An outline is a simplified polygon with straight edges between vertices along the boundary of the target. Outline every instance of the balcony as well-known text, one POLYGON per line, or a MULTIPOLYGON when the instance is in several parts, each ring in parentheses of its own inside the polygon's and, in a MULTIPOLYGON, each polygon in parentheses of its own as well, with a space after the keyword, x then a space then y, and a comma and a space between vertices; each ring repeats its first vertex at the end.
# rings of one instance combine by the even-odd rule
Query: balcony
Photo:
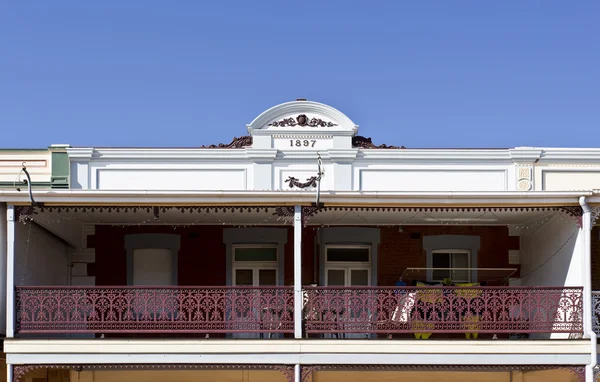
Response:
POLYGON ((17 333, 207 333, 293 333, 293 289, 286 287, 208 287, 194 288, 166 287, 52 287, 18 287, 16 292, 17 304, 17 333))
MULTIPOLYGON (((391 335, 397 333, 420 334, 426 339, 430 333, 464 333, 475 337, 479 334, 583 333, 582 288, 572 287, 445 287, 306 287, 302 289, 303 333, 319 337, 333 335, 340 337, 391 335)), ((163 334, 180 333, 229 335, 254 334, 261 337, 294 333, 294 290, 290 287, 16 287, 17 320, 16 331, 19 335, 37 334, 86 333, 97 335, 115 333, 125 337, 135 333, 163 334)))

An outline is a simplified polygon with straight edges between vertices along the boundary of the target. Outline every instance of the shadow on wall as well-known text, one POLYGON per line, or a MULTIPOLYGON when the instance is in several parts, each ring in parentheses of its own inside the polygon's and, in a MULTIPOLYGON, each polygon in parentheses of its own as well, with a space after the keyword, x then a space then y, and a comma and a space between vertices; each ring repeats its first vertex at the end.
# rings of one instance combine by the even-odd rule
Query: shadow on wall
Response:
MULTIPOLYGON (((581 239, 578 227, 573 220, 559 214, 557 214, 541 226, 530 232, 524 232, 521 236, 521 286, 573 286, 579 287, 583 286, 583 262, 581 250, 581 239)), ((568 338, 569 334, 530 334, 530 338, 540 339, 557 338, 568 338)))

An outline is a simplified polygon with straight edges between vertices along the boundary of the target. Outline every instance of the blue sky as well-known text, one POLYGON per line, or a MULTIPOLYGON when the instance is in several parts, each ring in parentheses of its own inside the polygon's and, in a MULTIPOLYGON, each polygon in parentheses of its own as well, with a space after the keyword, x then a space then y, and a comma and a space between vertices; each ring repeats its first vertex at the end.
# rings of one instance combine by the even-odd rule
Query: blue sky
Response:
POLYGON ((374 142, 419 147, 599 146, 600 110, 600 1, 516 0, 490 1, 372 1, 187 1, 113 0, 91 1, 22 1, 2 1, 0 8, 0 147, 45 147, 53 143, 68 143, 74 146, 195 146, 223 142, 246 133, 245 125, 264 110, 276 104, 302 97, 333 105, 361 126, 359 134, 372 137, 374 142))

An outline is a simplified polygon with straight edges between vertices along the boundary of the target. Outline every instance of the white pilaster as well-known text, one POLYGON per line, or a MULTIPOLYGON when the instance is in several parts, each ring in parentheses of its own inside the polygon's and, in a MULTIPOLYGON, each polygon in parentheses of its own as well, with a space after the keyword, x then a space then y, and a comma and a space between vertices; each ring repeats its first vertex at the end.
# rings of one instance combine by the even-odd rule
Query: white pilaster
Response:
POLYGON ((329 156, 333 163, 333 186, 336 191, 339 190, 348 191, 353 189, 353 163, 356 158, 358 153, 358 149, 350 149, 340 150, 330 149, 328 152, 329 156))
POLYGON ((302 338, 302 274, 301 270, 302 240, 302 206, 296 204, 294 211, 294 326, 295 338, 302 338))
POLYGON ((94 153, 94 148, 67 148, 70 164, 70 189, 87 189, 91 188, 90 169, 89 163, 94 153))
POLYGON ((276 149, 257 149, 253 148, 251 149, 246 149, 246 153, 249 159, 254 162, 252 179, 250 179, 248 186, 247 184, 248 189, 257 190, 268 190, 273 189, 273 173, 272 164, 276 157, 278 150, 276 149))
POLYGON ((15 306, 14 301, 14 272, 15 234, 14 205, 8 205, 7 208, 6 219, 7 223, 6 230, 6 238, 7 236, 6 245, 6 278, 6 338, 14 338, 14 324, 15 320, 14 309, 15 306))

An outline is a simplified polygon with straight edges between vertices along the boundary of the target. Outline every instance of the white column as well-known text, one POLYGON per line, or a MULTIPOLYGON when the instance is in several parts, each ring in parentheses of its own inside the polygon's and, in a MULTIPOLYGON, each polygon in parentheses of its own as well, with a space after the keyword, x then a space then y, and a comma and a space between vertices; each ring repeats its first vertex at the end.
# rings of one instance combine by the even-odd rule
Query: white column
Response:
POLYGON ((6 381, 9 382, 13 382, 13 365, 11 364, 7 364, 6 367, 7 373, 7 377, 6 381))
POLYGON ((0 274, 0 333, 4 333, 6 328, 6 281, 1 279, 6 277, 7 250, 7 222, 5 218, 6 214, 6 204, 0 202, 0 274))
POLYGON ((302 206, 296 205, 294 211, 294 326, 295 338, 302 338, 302 277, 301 266, 302 244, 302 206))
POLYGON ((581 228, 579 233, 582 237, 581 241, 583 266, 581 268, 583 272, 583 318, 584 338, 590 338, 591 349, 590 350, 590 363, 586 366, 585 373, 585 381, 595 381, 594 374, 594 369, 597 364, 597 337, 593 330, 592 316, 594 315, 592 300, 592 294, 591 239, 591 231, 592 227, 591 210, 586 201, 586 197, 581 196, 579 202, 583 212, 581 219, 581 228))
POLYGON ((295 367, 294 381, 297 382, 302 382, 301 377, 301 368, 300 364, 296 364, 295 367))
POLYGON ((6 215, 7 221, 6 262, 6 338, 14 338, 14 324, 15 320, 14 309, 15 306, 14 301, 14 256, 15 232, 14 209, 14 205, 8 205, 6 215))

